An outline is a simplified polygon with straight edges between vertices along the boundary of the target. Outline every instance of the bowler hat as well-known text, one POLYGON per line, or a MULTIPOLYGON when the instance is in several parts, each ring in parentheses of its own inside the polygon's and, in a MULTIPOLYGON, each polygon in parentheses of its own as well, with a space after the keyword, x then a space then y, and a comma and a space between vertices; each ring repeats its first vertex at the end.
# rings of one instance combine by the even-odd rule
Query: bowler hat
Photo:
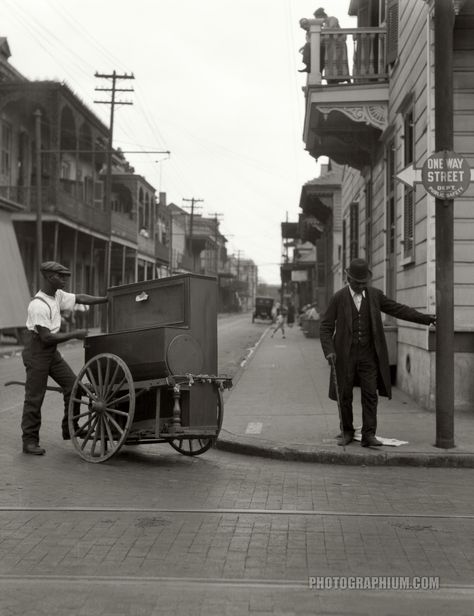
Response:
POLYGON ((368 266, 368 263, 363 259, 358 258, 351 261, 348 269, 346 269, 346 274, 356 282, 364 283, 368 281, 371 277, 372 273, 368 266))
POLYGON ((315 18, 323 18, 327 17, 327 15, 324 8, 318 8, 313 14, 315 18))
POLYGON ((71 275, 71 271, 66 267, 57 262, 53 261, 45 261, 40 266, 40 271, 44 273, 57 273, 65 275, 71 275))

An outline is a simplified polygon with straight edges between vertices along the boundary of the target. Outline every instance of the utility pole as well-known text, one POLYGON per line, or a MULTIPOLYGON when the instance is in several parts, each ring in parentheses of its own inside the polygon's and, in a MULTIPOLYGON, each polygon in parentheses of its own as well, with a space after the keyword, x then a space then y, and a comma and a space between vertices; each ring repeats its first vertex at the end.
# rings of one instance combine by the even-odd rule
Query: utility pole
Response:
POLYGON ((169 235, 169 276, 173 276, 173 213, 170 208, 169 213, 169 230, 170 228, 169 235))
MULTIPOLYGON (((37 264, 35 276, 35 280, 37 280, 39 276, 39 271, 43 258, 43 243, 42 220, 42 188, 41 177, 42 173, 41 146, 41 121, 42 113, 38 108, 34 113, 35 119, 36 160, 36 226, 37 260, 37 264)), ((39 283, 35 286, 39 289, 39 283)))
POLYGON ((112 235, 111 198, 112 168, 113 136, 115 108, 116 105, 132 105, 133 103, 129 101, 120 101, 116 100, 116 96, 117 92, 133 92, 133 89, 125 89, 117 88, 117 81, 125 79, 134 79, 134 75, 123 74, 119 74, 114 70, 112 74, 95 73, 95 77, 103 79, 111 79, 112 83, 110 88, 95 88, 96 91, 111 92, 110 100, 103 101, 98 99, 94 103, 110 105, 110 118, 109 133, 106 163, 105 204, 106 213, 109 222, 108 227, 108 240, 106 252, 105 267, 105 281, 106 289, 110 286, 111 272, 112 235))
MULTIPOLYGON (((454 264, 453 199, 436 199, 435 203, 436 263, 436 287, 437 309, 436 336, 436 446, 442 448, 454 448, 454 442, 454 264)), ((434 28, 435 42, 435 146, 436 152, 453 150, 453 45, 454 9, 452 0, 435 0, 434 28)))
POLYGON ((191 202, 191 206, 186 206, 190 208, 190 223, 189 242, 191 255, 193 266, 193 272, 195 269, 195 262, 194 253, 192 247, 193 232, 194 216, 195 204, 203 201, 203 199, 197 199, 193 197, 191 198, 183 198, 183 201, 191 202))
POLYGON ((218 246, 219 221, 219 217, 221 217, 224 215, 222 213, 214 212, 209 214, 209 216, 213 217, 215 222, 215 230, 214 228, 215 234, 214 240, 215 242, 215 265, 216 277, 218 277, 218 253, 219 255, 218 246))

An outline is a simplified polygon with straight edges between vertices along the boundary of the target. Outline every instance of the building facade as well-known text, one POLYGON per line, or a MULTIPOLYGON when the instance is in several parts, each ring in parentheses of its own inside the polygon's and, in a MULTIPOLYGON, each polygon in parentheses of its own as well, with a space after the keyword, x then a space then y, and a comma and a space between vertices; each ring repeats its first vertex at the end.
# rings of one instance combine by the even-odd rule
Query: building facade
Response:
MULTIPOLYGON (((333 251, 334 288, 342 286, 344 269, 352 258, 363 257, 369 261, 373 274, 373 283, 391 297, 425 312, 436 312, 435 201, 419 184, 409 186, 397 180, 397 175, 407 167, 420 168, 427 157, 435 151, 434 93, 436 70, 434 59, 436 42, 434 34, 435 2, 430 0, 389 0, 382 2, 367 0, 352 0, 348 5, 349 13, 357 18, 357 28, 336 30, 322 30, 320 20, 308 20, 308 36, 311 47, 311 66, 305 90, 306 107, 304 137, 306 148, 315 159, 326 156, 344 167, 341 189, 341 248, 333 251), (336 49, 342 37, 347 48, 349 62, 341 69, 336 49), (320 60, 321 44, 326 51, 326 61, 322 74, 320 60)), ((471 408, 474 401, 474 384, 471 376, 474 366, 474 216, 471 205, 474 189, 473 184, 454 204, 455 408, 471 408)), ((427 408, 435 408, 435 333, 426 328, 387 317, 385 321, 391 356, 397 367, 397 384, 427 408)), ((474 67, 474 4, 471 0, 447 1, 454 12, 453 52, 454 62, 454 150, 464 156, 472 166, 474 159, 472 132, 474 105, 471 89, 474 67)))

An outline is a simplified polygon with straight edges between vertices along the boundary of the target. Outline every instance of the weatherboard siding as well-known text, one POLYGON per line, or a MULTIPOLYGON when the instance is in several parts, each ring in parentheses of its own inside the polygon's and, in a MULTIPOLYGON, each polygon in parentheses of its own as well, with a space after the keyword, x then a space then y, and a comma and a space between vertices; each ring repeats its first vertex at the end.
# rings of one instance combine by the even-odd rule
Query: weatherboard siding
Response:
MULTIPOLYGON (((471 167, 474 167, 474 8, 467 2, 465 8, 455 22, 454 41, 454 55, 453 59, 454 69, 454 91, 453 95, 454 107, 454 150, 467 158, 471 167)), ((454 296, 456 326, 471 327, 474 331, 474 210, 473 206, 474 192, 474 182, 465 193, 455 201, 454 208, 455 221, 454 226, 454 250, 455 262, 454 279, 455 283, 454 296)))

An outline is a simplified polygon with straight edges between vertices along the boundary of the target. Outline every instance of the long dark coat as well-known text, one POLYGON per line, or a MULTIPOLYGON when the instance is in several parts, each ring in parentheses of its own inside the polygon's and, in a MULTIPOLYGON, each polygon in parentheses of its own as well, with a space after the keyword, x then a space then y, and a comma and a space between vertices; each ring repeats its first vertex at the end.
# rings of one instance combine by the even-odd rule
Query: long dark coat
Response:
MULTIPOLYGON (((334 294, 325 313, 322 317, 320 323, 320 339, 324 354, 327 358, 329 353, 336 353, 336 370, 339 388, 341 391, 346 380, 346 374, 350 349, 352 341, 352 306, 353 300, 348 285, 334 294)), ((388 297, 379 289, 372 287, 365 288, 368 303, 370 323, 379 369, 377 388, 380 395, 391 398, 391 385, 388 352, 383 327, 381 313, 383 312, 399 319, 427 325, 431 324, 432 316, 421 313, 406 305, 398 303, 388 297)), ((337 399, 334 381, 331 377, 330 382, 329 396, 333 401, 337 399)))

